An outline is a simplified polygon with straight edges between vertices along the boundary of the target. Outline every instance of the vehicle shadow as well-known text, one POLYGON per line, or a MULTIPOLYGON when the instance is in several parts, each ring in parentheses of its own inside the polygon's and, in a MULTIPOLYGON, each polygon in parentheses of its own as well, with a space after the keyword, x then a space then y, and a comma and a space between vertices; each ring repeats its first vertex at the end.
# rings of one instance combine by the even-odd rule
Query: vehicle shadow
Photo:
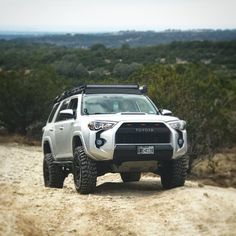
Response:
POLYGON ((112 194, 113 195, 125 195, 130 196, 134 195, 136 196, 140 194, 141 195, 149 195, 155 193, 159 193, 163 192, 163 189, 160 180, 153 180, 143 179, 145 180, 141 180, 138 182, 131 182, 127 183, 119 182, 106 182, 101 184, 96 187, 96 193, 94 194, 101 195, 105 195, 104 194, 108 195, 112 194))

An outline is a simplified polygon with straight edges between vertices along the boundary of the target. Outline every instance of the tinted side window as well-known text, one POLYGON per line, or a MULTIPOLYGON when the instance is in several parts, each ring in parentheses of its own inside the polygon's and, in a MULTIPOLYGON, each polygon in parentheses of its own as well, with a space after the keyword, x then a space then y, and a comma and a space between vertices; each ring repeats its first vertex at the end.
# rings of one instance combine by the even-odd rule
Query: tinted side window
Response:
POLYGON ((56 112, 59 105, 59 103, 58 103, 56 104, 55 104, 50 114, 48 119, 48 123, 51 123, 56 112))
POLYGON ((72 98, 69 104, 68 109, 77 110, 78 100, 78 98, 74 98, 73 100, 72 98))
POLYGON ((76 116, 76 114, 78 103, 78 98, 74 98, 73 100, 72 98, 69 104, 68 109, 72 109, 74 113, 74 116, 76 116))
POLYGON ((67 109, 69 102, 69 100, 65 100, 62 104, 60 108, 56 118, 56 122, 64 120, 66 118, 64 116, 60 114, 60 111, 67 109))

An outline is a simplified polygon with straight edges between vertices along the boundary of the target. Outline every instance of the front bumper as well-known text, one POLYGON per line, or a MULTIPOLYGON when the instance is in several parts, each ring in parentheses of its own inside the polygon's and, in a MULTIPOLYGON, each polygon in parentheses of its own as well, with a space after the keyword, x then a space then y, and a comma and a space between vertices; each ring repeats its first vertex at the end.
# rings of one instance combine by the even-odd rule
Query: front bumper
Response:
POLYGON ((173 148, 170 144, 159 145, 155 144, 157 145, 151 145, 154 146, 154 154, 137 154, 137 147, 140 145, 116 145, 115 149, 114 154, 113 162, 116 164, 121 164, 122 162, 131 161, 149 161, 154 160, 158 161, 165 160, 171 160, 173 155, 173 148))
POLYGON ((177 159, 182 156, 187 152, 187 135, 186 130, 181 131, 181 137, 183 140, 183 145, 178 145, 178 140, 180 136, 180 132, 175 130, 166 124, 170 131, 170 141, 167 143, 160 143, 162 144, 154 143, 142 143, 120 144, 116 144, 115 141, 117 131, 121 125, 118 125, 111 129, 104 131, 99 134, 99 137, 105 140, 105 144, 100 147, 96 146, 95 142, 98 137, 97 131, 89 131, 88 135, 84 141, 85 151, 91 158, 97 161, 112 161, 118 163, 129 161, 147 161, 151 160, 162 161, 166 160, 177 159), (137 154, 137 146, 147 145, 154 146, 154 154, 148 154, 143 155, 137 154))

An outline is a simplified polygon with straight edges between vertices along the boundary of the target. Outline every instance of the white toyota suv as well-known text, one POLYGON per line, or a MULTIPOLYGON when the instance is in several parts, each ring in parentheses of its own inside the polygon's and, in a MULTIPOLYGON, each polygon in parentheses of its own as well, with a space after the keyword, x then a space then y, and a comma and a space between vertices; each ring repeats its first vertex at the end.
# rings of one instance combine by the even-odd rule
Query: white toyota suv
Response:
POLYGON ((65 179, 69 173, 73 173, 75 186, 78 192, 85 194, 95 192, 97 177, 109 172, 114 173, 120 173, 122 182, 139 181, 142 172, 151 172, 160 175, 163 188, 167 189, 185 185, 184 184, 187 173, 188 161, 186 156, 187 146, 186 122, 171 115, 171 111, 158 109, 150 99, 145 94, 147 90, 146 86, 141 87, 137 85, 84 85, 65 92, 56 98, 51 112, 46 125, 43 129, 42 145, 44 154, 43 169, 45 186, 49 187, 62 188, 65 179))

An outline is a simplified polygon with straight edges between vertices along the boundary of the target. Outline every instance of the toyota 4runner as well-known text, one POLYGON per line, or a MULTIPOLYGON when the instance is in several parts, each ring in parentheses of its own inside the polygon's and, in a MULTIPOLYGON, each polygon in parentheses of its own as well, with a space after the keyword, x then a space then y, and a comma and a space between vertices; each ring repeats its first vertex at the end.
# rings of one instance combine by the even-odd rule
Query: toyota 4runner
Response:
POLYGON ((96 188, 97 177, 109 172, 114 173, 119 173, 123 182, 139 181, 141 176, 141 172, 151 172, 160 175, 163 188, 168 189, 184 185, 187 172, 188 164, 186 156, 187 147, 186 122, 171 115, 171 111, 158 109, 150 99, 144 94, 148 91, 146 86, 141 87, 137 85, 84 85, 65 92, 56 98, 51 112, 46 125, 43 129, 42 145, 44 156, 43 166, 44 182, 46 187, 62 188, 65 179, 69 173, 73 173, 75 186, 76 190, 82 194, 86 194, 94 192, 96 188))

